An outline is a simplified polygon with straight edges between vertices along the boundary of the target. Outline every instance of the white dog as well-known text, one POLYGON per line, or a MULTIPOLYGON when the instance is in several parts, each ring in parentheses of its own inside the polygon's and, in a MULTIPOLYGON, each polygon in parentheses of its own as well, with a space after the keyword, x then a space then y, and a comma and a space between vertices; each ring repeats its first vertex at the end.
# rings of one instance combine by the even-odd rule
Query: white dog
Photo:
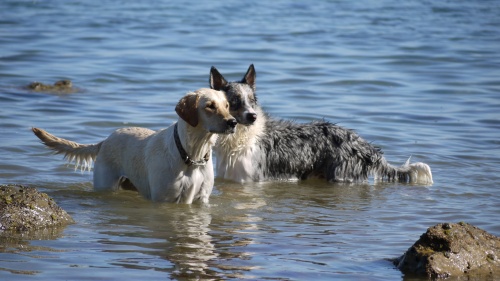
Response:
POLYGON ((176 111, 179 116, 178 122, 167 128, 156 132, 148 129, 135 127, 118 129, 106 139, 96 144, 84 145, 57 137, 37 128, 32 128, 33 132, 44 144, 58 153, 62 153, 71 161, 90 167, 91 163, 95 159, 94 172, 94 189, 98 191, 119 189, 126 182, 130 183, 146 198, 156 201, 163 201, 189 204, 198 200, 206 204, 213 189, 214 179, 213 165, 210 156, 218 134, 227 134, 234 133, 237 122, 229 112, 229 105, 223 92, 207 89, 200 89, 188 94, 180 100, 176 107, 176 111))

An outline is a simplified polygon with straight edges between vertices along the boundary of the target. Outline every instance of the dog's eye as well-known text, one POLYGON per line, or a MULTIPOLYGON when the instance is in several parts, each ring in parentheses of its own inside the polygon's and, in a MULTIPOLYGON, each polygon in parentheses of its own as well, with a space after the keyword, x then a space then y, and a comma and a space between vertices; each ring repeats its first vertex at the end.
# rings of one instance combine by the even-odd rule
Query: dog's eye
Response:
POLYGON ((241 100, 239 99, 234 99, 230 101, 230 109, 235 111, 241 108, 242 106, 241 100))
POLYGON ((226 109, 229 109, 229 103, 226 103, 226 109))
POLYGON ((205 106, 209 109, 214 110, 216 109, 216 107, 215 103, 210 103, 205 106))

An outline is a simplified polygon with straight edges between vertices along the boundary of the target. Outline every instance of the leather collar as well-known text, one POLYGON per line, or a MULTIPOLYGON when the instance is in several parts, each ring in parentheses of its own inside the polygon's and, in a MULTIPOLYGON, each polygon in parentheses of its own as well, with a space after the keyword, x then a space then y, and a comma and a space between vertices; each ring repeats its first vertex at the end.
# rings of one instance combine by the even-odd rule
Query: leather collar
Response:
POLYGON ((204 166, 209 160, 210 154, 209 156, 210 151, 206 154, 202 160, 196 161, 192 160, 182 146, 181 142, 179 138, 177 126, 177 122, 174 126, 174 139, 178 150, 182 159, 187 166, 193 166, 191 165, 200 166, 204 166))

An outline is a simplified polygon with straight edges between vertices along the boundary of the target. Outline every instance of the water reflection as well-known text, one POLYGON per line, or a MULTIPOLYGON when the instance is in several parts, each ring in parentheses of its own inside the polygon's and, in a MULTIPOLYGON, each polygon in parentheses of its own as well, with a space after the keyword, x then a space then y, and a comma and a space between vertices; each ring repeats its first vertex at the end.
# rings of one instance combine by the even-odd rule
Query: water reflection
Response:
POLYGON ((172 276, 181 277, 192 277, 203 278, 216 275, 209 265, 210 261, 217 258, 218 254, 215 250, 214 239, 210 233, 210 226, 212 219, 212 215, 209 209, 201 206, 191 206, 181 205, 177 206, 165 205, 160 208, 160 213, 164 212, 169 214, 167 218, 169 223, 163 226, 165 229, 157 229, 153 230, 161 237, 164 237, 167 241, 168 245, 165 258, 175 264, 175 269, 172 276))
MULTIPOLYGON (((323 181, 308 180, 303 182, 252 183, 243 185, 218 180, 209 205, 183 205, 155 203, 145 200, 134 191, 121 191, 113 193, 100 193, 92 191, 91 183, 65 186, 48 187, 43 191, 54 190, 50 194, 73 215, 78 224, 71 226, 69 236, 63 238, 59 243, 73 246, 58 258, 69 257, 62 262, 70 266, 85 267, 101 270, 106 274, 116 271, 117 267, 139 272, 152 270, 158 274, 167 274, 170 278, 189 279, 260 278, 282 277, 312 270, 328 272, 326 276, 334 277, 337 272, 329 270, 332 266, 339 268, 352 266, 352 259, 342 254, 348 252, 362 261, 367 254, 362 250, 373 248, 378 238, 370 238, 370 233, 385 231, 387 239, 401 234, 395 234, 383 224, 389 224, 395 219, 395 212, 383 207, 393 197, 395 202, 402 196, 417 195, 424 198, 428 190, 407 185, 401 186, 386 183, 368 184, 328 184, 323 181), (273 270, 275 264, 281 264, 278 271, 273 270), (371 227, 365 222, 371 220, 371 227)), ((43 255, 50 256, 59 249, 45 248, 35 249, 43 255)), ((14 266, 2 270, 25 274, 38 274, 44 271, 21 272, 14 266)), ((18 265, 26 256, 19 256, 19 250, 15 249, 18 265)), ((62 239, 59 234, 45 237, 49 239, 62 239)), ((22 249, 27 243, 14 242, 22 249)), ((406 216, 410 222, 413 218, 406 216)), ((394 241, 402 241, 400 237, 394 241)))
POLYGON ((61 237, 66 226, 55 226, 57 227, 46 228, 22 232, 12 231, 6 231, 0 232, 0 254, 0 264, 9 264, 9 267, 0 267, 0 271, 10 272, 14 274, 31 275, 35 275, 42 272, 40 271, 26 268, 23 264, 30 261, 32 259, 42 259, 50 255, 50 253, 57 253, 63 251, 47 246, 32 245, 31 240, 54 240, 61 237))
POLYGON ((113 258, 110 263, 127 268, 162 271, 169 272, 174 278, 218 278, 243 276, 237 272, 251 269, 231 264, 230 259, 247 259, 249 254, 235 250, 252 243, 251 239, 235 237, 240 233, 257 229, 255 223, 258 219, 239 214, 229 213, 219 207, 227 203, 221 202, 209 205, 187 205, 165 204, 148 202, 130 192, 121 192, 117 194, 102 197, 103 202, 96 202, 96 205, 106 205, 107 216, 96 225, 101 228, 100 234, 106 235, 97 242, 105 245, 105 252, 121 256, 125 253, 135 253, 140 252, 147 255, 154 255, 169 262, 161 264, 145 261, 139 261, 135 258, 113 258))
MULTIPOLYGON (((99 207, 99 220, 96 225, 102 237, 97 241, 104 247, 103 252, 114 255, 106 261, 112 265, 132 269, 152 270, 167 272, 174 278, 212 279, 252 277, 251 271, 262 270, 268 266, 260 260, 253 260, 256 254, 272 247, 272 240, 279 236, 286 237, 293 234, 297 238, 313 237, 316 230, 304 228, 306 224, 314 228, 330 220, 321 210, 316 209, 318 202, 325 205, 333 204, 331 198, 337 197, 341 201, 345 196, 335 196, 334 189, 310 186, 302 186, 296 183, 264 183, 242 185, 218 181, 216 191, 209 205, 184 205, 153 203, 142 199, 134 192, 123 191, 113 194, 96 194, 93 203, 86 199, 85 208, 99 207), (137 253, 162 258, 167 263, 158 263, 158 259, 136 258, 137 253), (310 188, 322 190, 330 196, 315 196, 310 188), (122 258, 127 253, 133 257, 122 258), (287 207, 282 206, 282 199, 287 207), (314 217, 314 210, 319 213, 314 217), (312 211, 313 216, 308 217, 312 211)), ((308 254, 291 261, 300 261, 324 266, 325 262, 317 262, 308 254)), ((269 251, 274 255, 286 257, 289 253, 285 246, 269 251)), ((334 235, 334 233, 326 231, 319 235, 334 235)), ((317 242, 314 246, 321 246, 321 240, 317 242)), ((287 243, 289 237, 282 240, 287 243)), ((297 243, 298 248, 303 247, 297 243)))

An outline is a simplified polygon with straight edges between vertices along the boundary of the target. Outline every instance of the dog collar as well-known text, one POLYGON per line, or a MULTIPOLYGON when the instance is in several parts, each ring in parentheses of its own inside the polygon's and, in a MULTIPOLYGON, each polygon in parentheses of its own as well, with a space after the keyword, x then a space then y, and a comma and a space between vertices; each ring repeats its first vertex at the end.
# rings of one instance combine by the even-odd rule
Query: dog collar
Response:
POLYGON ((209 160, 209 153, 211 152, 207 152, 207 153, 202 160, 196 161, 192 160, 182 146, 181 142, 179 138, 177 127, 177 122, 174 126, 174 139, 178 150, 182 159, 187 166, 193 166, 191 165, 200 166, 204 166, 209 160))

